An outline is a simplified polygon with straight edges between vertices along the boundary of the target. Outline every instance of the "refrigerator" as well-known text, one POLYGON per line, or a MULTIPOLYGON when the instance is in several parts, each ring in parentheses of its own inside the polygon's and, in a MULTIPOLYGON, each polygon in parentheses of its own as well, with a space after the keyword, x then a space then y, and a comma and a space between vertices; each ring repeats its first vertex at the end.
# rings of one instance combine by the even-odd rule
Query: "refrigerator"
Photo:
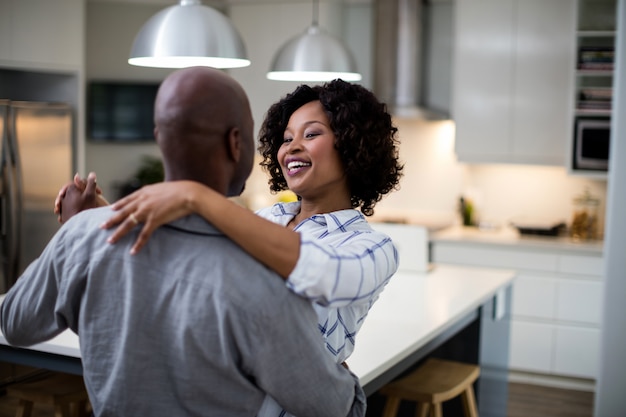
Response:
POLYGON ((34 102, 0 100, 0 132, 1 136, 0 181, 0 251, 1 259, 0 282, 0 294, 5 293, 14 283, 28 265, 39 256, 43 249, 60 226, 53 212, 54 200, 60 187, 73 176, 72 134, 73 124, 71 106, 64 103, 34 102))

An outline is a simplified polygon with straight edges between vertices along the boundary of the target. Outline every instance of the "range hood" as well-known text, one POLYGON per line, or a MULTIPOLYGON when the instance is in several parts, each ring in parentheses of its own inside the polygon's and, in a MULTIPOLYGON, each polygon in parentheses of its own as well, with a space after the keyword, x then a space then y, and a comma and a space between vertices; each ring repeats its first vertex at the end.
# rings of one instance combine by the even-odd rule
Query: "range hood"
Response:
POLYGON ((375 16, 374 90, 381 101, 385 102, 396 117, 432 120, 445 120, 450 118, 449 111, 452 46, 452 2, 448 0, 431 1, 421 0, 375 0, 376 7, 375 16))

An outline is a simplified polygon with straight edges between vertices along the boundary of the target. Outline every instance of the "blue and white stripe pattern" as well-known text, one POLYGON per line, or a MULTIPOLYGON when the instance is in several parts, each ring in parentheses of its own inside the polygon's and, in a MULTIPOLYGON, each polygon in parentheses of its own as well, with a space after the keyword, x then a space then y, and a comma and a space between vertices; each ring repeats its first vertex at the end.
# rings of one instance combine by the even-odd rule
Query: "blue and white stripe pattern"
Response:
MULTIPOLYGON (((327 349, 335 358, 338 363, 344 362, 354 350, 356 336, 369 310, 397 269, 399 260, 396 248, 388 236, 372 229, 362 214, 358 210, 348 209, 335 212, 317 215, 307 219, 296 226, 295 230, 301 234, 301 245, 299 259, 287 282, 288 287, 296 293, 312 301, 318 317, 318 326, 324 338, 327 349)), ((286 226, 300 210, 300 202, 278 203, 271 207, 260 210, 257 214, 275 223, 286 226)), ((258 417, 277 417, 287 415, 279 408, 267 407, 265 403, 258 417)))

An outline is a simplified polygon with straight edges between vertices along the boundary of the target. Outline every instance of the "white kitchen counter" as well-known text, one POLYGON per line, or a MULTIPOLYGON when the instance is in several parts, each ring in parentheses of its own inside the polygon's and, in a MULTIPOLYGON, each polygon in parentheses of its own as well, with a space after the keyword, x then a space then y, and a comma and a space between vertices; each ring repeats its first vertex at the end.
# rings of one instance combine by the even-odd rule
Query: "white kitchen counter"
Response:
POLYGON ((482 230, 476 227, 465 227, 455 226, 435 232, 430 235, 431 242, 460 242, 481 245, 497 245, 516 246, 521 248, 542 250, 546 248, 579 254, 601 254, 603 251, 603 240, 575 241, 568 237, 556 237, 532 235, 521 235, 516 229, 508 227, 503 227, 493 230, 482 230))
MULTIPOLYGON (((349 367, 360 379, 364 386, 447 330, 464 317, 478 308, 512 283, 514 276, 512 271, 506 270, 444 266, 435 266, 430 273, 398 273, 391 280, 371 310, 358 336, 354 353, 348 360, 349 367)), ((503 296, 501 302, 505 301, 503 296)))
MULTIPOLYGON (((364 387, 416 352, 447 332, 451 332, 465 317, 478 311, 481 306, 499 294, 512 283, 514 272, 507 270, 442 266, 437 266, 430 272, 424 273, 402 272, 393 277, 372 309, 357 338, 356 350, 348 361, 349 367, 360 379, 364 387)), ((16 349, 7 346, 6 340, 0 332, 0 350, 3 360, 29 365, 27 357, 36 357, 42 353, 49 359, 62 358, 79 362, 80 354, 78 337, 69 330, 54 339, 26 349, 16 349), (13 360, 7 353, 17 354, 13 360)), ((44 365, 40 362, 32 362, 33 365, 58 370, 54 365, 44 365)), ((505 297, 499 297, 500 301, 504 303, 505 297)))

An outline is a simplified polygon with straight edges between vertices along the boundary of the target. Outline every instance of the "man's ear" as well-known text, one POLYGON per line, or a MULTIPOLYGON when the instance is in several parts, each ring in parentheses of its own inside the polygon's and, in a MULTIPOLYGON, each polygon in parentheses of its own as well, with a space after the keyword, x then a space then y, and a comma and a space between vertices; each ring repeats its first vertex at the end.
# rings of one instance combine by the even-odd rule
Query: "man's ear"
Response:
POLYGON ((228 130, 227 135, 227 147, 228 157, 232 159, 235 162, 239 162, 241 155, 241 147, 242 145, 241 140, 240 129, 236 127, 233 127, 228 130))

